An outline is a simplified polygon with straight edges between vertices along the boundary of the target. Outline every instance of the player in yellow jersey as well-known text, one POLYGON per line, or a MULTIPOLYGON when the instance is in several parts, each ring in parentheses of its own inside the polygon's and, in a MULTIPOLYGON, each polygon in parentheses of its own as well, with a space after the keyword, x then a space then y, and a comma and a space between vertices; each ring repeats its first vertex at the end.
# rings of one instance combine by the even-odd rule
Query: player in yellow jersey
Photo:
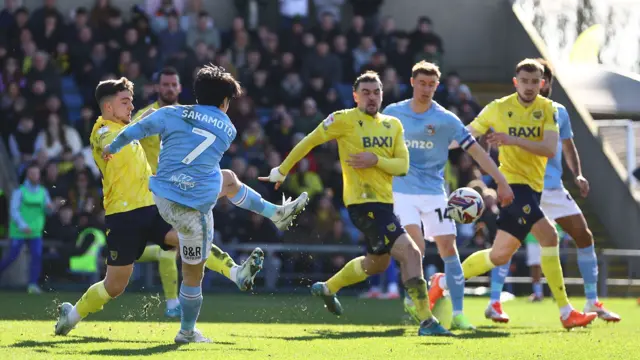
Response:
MULTIPOLYGON (((103 150, 131 120, 133 92, 133 84, 125 78, 117 80, 107 80, 98 84, 95 94, 96 99, 100 106, 102 114, 95 123, 90 139, 94 159, 102 174, 108 254, 107 259, 107 272, 104 280, 92 285, 75 305, 64 303, 60 306, 59 318, 55 328, 55 335, 66 335, 87 315, 101 310, 103 305, 124 292, 133 270, 133 263, 142 255, 148 241, 159 245, 161 249, 166 250, 179 245, 178 234, 159 214, 147 184, 152 173, 141 145, 135 141, 127 145, 116 155, 111 156, 108 162, 103 157, 103 150)), ((208 268, 224 275, 236 283, 242 291, 251 287, 256 273, 261 269, 263 254, 260 249, 255 249, 247 261, 240 266, 236 265, 227 253, 213 245, 206 264, 208 268)), ((223 188, 222 194, 229 197, 229 191, 223 188)))
MULTIPOLYGON (((533 59, 525 59, 516 66, 513 82, 516 89, 516 93, 494 101, 485 107, 479 115, 468 127, 475 137, 487 134, 487 143, 499 146, 500 171, 504 174, 514 193, 516 199, 509 205, 500 209, 498 220, 498 230, 492 248, 476 252, 467 258, 462 264, 465 278, 471 278, 485 273, 493 268, 507 263, 530 231, 539 240, 541 247, 541 266, 556 302, 560 309, 562 325, 568 329, 589 325, 598 314, 579 312, 570 305, 566 292, 559 256, 558 235, 554 226, 541 210, 540 203, 547 160, 554 157, 557 150, 558 136, 557 113, 552 101, 539 95, 544 83, 544 67, 533 59)), ((437 299, 441 297, 446 286, 446 282, 442 281, 444 274, 439 273, 432 276, 429 294, 433 304, 437 299)))
POLYGON ((343 171, 344 201, 350 217, 357 228, 365 234, 367 245, 367 254, 351 260, 335 275, 326 282, 315 283, 311 290, 313 295, 321 297, 329 311, 339 316, 343 310, 336 294, 341 288, 364 281, 368 276, 384 272, 388 266, 392 256, 400 262, 403 283, 409 295, 415 302, 420 323, 419 335, 451 335, 432 314, 429 308, 427 285, 423 275, 421 255, 416 243, 408 236, 395 215, 393 207, 392 177, 406 175, 409 167, 408 149, 404 141, 404 131, 401 123, 397 118, 379 113, 383 92, 379 76, 374 72, 366 72, 357 78, 353 86, 353 95, 358 107, 335 112, 327 117, 317 128, 296 145, 280 166, 272 169, 268 177, 261 177, 260 180, 274 182, 277 189, 295 164, 316 146, 334 139, 338 142, 339 156, 343 171))

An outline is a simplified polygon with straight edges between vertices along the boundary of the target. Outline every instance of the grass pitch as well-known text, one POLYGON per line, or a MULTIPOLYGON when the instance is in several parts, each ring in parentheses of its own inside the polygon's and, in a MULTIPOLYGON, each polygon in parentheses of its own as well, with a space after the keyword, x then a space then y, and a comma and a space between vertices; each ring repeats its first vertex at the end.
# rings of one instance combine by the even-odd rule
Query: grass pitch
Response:
MULTIPOLYGON (((555 304, 550 299, 535 305, 520 299, 503 304, 512 320, 507 326, 495 325, 483 318, 487 298, 466 298, 466 312, 478 328, 477 332, 457 332, 455 338, 417 337, 417 326, 407 324, 400 300, 364 300, 343 296, 344 316, 337 319, 324 309, 321 300, 303 295, 206 294, 198 326, 208 336, 214 339, 214 344, 175 345, 172 340, 180 326, 178 321, 165 320, 162 316, 164 304, 159 297, 139 294, 126 295, 108 304, 104 310, 79 324, 66 338, 53 336, 57 304, 63 301, 75 302, 80 294, 68 293, 51 293, 40 296, 28 296, 22 293, 0 293, 0 359, 103 359, 123 357, 153 359, 303 359, 307 360, 324 359, 511 359, 640 359, 640 308, 634 299, 606 299, 606 305, 623 316, 622 322, 614 325, 597 320, 590 328, 568 332, 562 329, 555 304)), ((573 298, 574 305, 582 307, 584 299, 573 298)))

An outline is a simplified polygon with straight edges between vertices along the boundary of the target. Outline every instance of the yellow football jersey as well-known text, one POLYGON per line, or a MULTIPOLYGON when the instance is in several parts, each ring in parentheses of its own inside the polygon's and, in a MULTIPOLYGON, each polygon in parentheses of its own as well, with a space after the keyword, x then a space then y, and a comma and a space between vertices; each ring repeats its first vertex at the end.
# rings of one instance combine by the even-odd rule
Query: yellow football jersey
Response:
MULTIPOLYGON (((161 141, 159 135, 153 135, 139 140, 146 155, 147 161, 150 167, 153 174, 156 174, 159 160, 160 146, 161 141)), ((156 109, 156 110, 160 108, 159 104, 157 101, 138 111, 133 117, 132 122, 136 122, 140 120, 140 116, 150 108, 156 109)))
POLYGON ((90 141, 93 157, 102 175, 102 179, 104 198, 104 207, 107 215, 129 211, 147 206, 154 205, 152 194, 148 187, 149 178, 152 174, 143 149, 139 142, 135 141, 125 146, 107 162, 103 161, 102 154, 104 146, 110 144, 113 140, 124 127, 121 123, 105 120, 99 116, 92 130, 90 141))
MULTIPOLYGON (((516 93, 494 101, 487 105, 478 116, 469 126, 484 135, 491 127, 495 131, 535 141, 542 141, 545 131, 551 131, 558 132, 556 111, 551 100, 538 96, 531 105, 525 108, 518 100, 518 95, 516 93)), ((544 185, 544 176, 548 157, 536 155, 518 146, 501 146, 499 152, 500 169, 510 184, 524 184, 529 186, 537 192, 542 192, 544 185)))
POLYGON ((294 148, 280 166, 280 170, 285 176, 298 161, 302 159, 312 148, 329 140, 336 139, 339 147, 339 156, 342 167, 344 188, 344 205, 349 205, 372 202, 393 204, 392 185, 393 176, 405 176, 409 167, 409 157, 408 150, 404 141, 404 131, 401 123, 397 118, 379 113, 373 117, 355 108, 335 112, 328 117, 311 133, 294 148), (373 167, 362 169, 354 169, 345 162, 351 154, 355 154, 366 151, 378 155, 378 163, 373 167))

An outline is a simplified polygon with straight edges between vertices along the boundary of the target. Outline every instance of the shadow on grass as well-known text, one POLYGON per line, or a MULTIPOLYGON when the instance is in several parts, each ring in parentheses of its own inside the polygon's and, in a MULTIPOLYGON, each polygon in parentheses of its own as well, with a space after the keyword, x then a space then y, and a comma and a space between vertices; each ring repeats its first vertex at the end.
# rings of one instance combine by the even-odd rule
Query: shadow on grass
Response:
MULTIPOLYGON (((179 344, 170 344, 158 345, 151 347, 139 349, 123 348, 104 349, 91 351, 86 353, 87 355, 108 356, 110 357, 115 356, 151 356, 178 350, 182 352, 184 351, 197 352, 208 352, 221 350, 220 348, 216 348, 215 345, 221 345, 221 343, 214 343, 212 344, 205 344, 208 346, 200 346, 196 348, 189 348, 179 344)), ((223 350, 242 351, 254 352, 258 350, 254 348, 226 348, 223 350)))
MULTIPOLYGON (((318 330, 310 331, 303 335, 297 336, 288 336, 284 337, 280 336, 245 336, 243 337, 266 339, 274 339, 292 341, 330 340, 352 339, 365 338, 383 338, 404 336, 405 330, 404 328, 395 328, 397 329, 392 329, 380 331, 342 331, 318 330)), ((234 335, 237 336, 244 336, 242 335, 234 335)))

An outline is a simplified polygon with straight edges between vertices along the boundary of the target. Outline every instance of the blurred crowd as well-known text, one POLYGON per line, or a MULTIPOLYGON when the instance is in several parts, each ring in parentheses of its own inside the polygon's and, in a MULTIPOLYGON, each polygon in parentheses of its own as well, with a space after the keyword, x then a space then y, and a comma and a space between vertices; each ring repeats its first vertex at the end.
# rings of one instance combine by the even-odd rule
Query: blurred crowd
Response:
MULTIPOLYGON (((471 92, 457 73, 443 62, 445 47, 429 16, 420 17, 412 31, 397 30, 394 18, 378 16, 383 0, 281 0, 278 27, 262 25, 254 9, 247 9, 247 1, 234 1, 239 16, 235 17, 230 28, 219 28, 199 0, 149 0, 130 9, 120 9, 106 0, 96 0, 93 8, 77 7, 69 14, 63 14, 57 9, 55 0, 44 0, 41 7, 30 9, 20 7, 19 0, 6 0, 0 18, 0 131, 19 175, 23 179, 26 164, 36 161, 42 173, 41 180, 59 209, 47 219, 45 238, 73 244, 79 232, 87 226, 103 228, 104 220, 100 176, 90 156, 88 137, 99 111, 92 92, 100 80, 125 76, 135 83, 134 105, 139 109, 156 100, 157 72, 167 65, 178 70, 183 89, 178 101, 186 105, 194 102, 191 84, 195 72, 204 64, 213 63, 223 66, 241 81, 245 95, 231 103, 229 114, 238 131, 237 139, 226 155, 221 165, 234 171, 242 180, 269 200, 279 204, 283 195, 255 179, 281 162, 291 148, 333 111, 354 106, 350 87, 356 75, 366 70, 376 70, 382 77, 384 89, 384 105, 411 97, 410 70, 415 61, 426 60, 437 64, 445 71, 435 100, 457 114, 464 123, 470 122, 480 109, 471 92), (342 11, 350 7, 352 16, 347 20, 342 11)), ((224 199, 214 209, 217 242, 223 244, 240 242, 326 244, 359 244, 361 236, 348 219, 342 200, 342 176, 335 143, 328 143, 311 152, 287 179, 283 194, 294 197, 306 190, 313 200, 292 231, 280 233, 268 220, 235 207, 224 199)), ((496 195, 488 179, 465 153, 453 151, 446 172, 447 183, 450 189, 470 184, 483 194, 488 208, 478 224, 459 227, 458 246, 485 249, 495 233, 496 195)), ((329 272, 343 265, 345 258, 338 255, 322 260, 304 254, 282 254, 283 271, 329 272)))

